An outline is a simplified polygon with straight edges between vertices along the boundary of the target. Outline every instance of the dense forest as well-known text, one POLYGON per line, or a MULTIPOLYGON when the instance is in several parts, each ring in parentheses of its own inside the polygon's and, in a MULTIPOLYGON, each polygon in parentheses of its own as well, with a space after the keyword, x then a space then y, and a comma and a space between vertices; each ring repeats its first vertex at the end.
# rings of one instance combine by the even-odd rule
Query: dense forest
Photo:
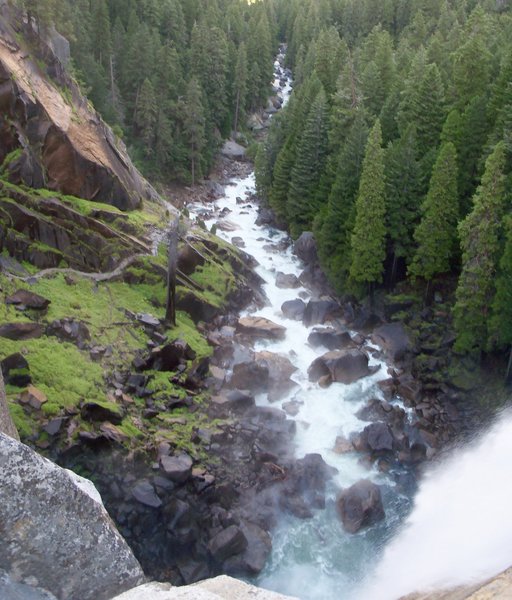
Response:
POLYGON ((389 288, 406 278, 429 298, 438 281, 456 281, 453 313, 457 351, 477 353, 507 347, 512 341, 512 219, 510 215, 512 188, 512 11, 508 1, 426 0, 294 0, 287 2, 279 34, 288 41, 287 59, 294 72, 295 90, 288 107, 275 118, 269 136, 257 155, 257 188, 296 237, 304 230, 314 230, 322 266, 337 291, 363 296, 382 286, 389 288))
POLYGON ((42 29, 53 24, 71 40, 72 70, 93 105, 118 134, 124 136, 132 157, 148 176, 164 180, 196 181, 207 174, 222 140, 244 128, 247 113, 266 104, 272 77, 273 57, 277 48, 277 20, 273 3, 265 1, 251 4, 237 0, 16 0, 42 29))
POLYGON ((440 282, 456 282, 453 313, 457 351, 478 353, 508 347, 512 340, 512 6, 508 0, 163 0, 15 0, 41 28, 53 22, 71 41, 74 73, 101 114, 125 140, 134 158, 151 177, 193 182, 207 174, 223 138, 244 129, 247 115, 265 104, 270 90, 273 56, 280 41, 288 44, 287 60, 294 73, 294 93, 286 109, 277 115, 256 157, 256 187, 296 238, 304 230, 314 231, 322 266, 336 292, 362 297, 380 287, 391 288, 404 279, 424 291, 427 302, 440 282))

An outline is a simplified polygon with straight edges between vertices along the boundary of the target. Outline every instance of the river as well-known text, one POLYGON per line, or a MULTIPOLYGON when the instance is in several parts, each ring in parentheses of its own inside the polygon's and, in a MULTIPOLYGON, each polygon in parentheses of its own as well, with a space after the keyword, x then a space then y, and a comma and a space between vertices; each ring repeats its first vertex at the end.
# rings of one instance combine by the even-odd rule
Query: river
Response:
MULTIPOLYGON (((380 367, 374 374, 349 385, 334 382, 327 390, 308 380, 307 370, 314 359, 328 350, 323 347, 311 347, 307 339, 312 330, 299 321, 286 319, 280 309, 284 301, 301 298, 306 302, 315 296, 309 287, 284 289, 276 285, 276 274, 282 273, 299 276, 304 266, 292 252, 292 246, 286 233, 271 227, 256 225, 258 207, 250 201, 255 189, 254 176, 253 172, 246 177, 232 180, 223 197, 207 206, 190 204, 190 215, 203 218, 208 228, 222 219, 229 221, 231 231, 216 230, 219 236, 229 241, 236 237, 243 239, 244 249, 258 261, 257 273, 265 280, 264 290, 270 303, 263 308, 249 313, 254 316, 261 316, 286 327, 286 338, 281 341, 263 341, 256 343, 254 350, 267 350, 285 355, 298 369, 292 377, 298 387, 273 406, 287 408, 292 403, 295 414, 288 416, 296 421, 295 453, 298 458, 308 453, 320 453, 326 462, 338 470, 328 489, 326 508, 315 512, 313 518, 304 520, 284 515, 273 534, 273 551, 265 569, 255 581, 257 585, 306 600, 391 600, 427 585, 464 581, 463 573, 469 574, 464 557, 457 549, 475 547, 461 533, 469 516, 458 509, 472 494, 462 485, 454 497, 449 483, 457 477, 453 466, 428 479, 416 502, 418 507, 412 512, 411 486, 400 484, 408 479, 408 473, 398 466, 383 474, 360 459, 356 452, 338 454, 333 450, 337 436, 348 438, 354 432, 361 431, 368 423, 360 420, 355 414, 371 398, 384 398, 377 382, 388 377, 387 366, 373 346, 365 345, 372 365, 380 367), (345 533, 336 510, 335 501, 339 491, 364 478, 370 479, 381 486, 386 519, 356 534, 345 533), (447 576, 453 565, 446 557, 460 553, 463 559, 454 579, 447 576), (439 545, 447 540, 452 521, 460 524, 451 534, 449 551, 439 553, 439 545), (430 563, 445 566, 444 570, 429 567, 430 563)), ((478 574, 492 575, 508 564, 506 558, 478 570, 478 574)), ((291 87, 288 79, 282 86, 282 72, 276 79, 286 103, 291 87)), ((270 404, 266 394, 260 394, 255 401, 261 405, 270 404)), ((512 531, 509 527, 503 537, 512 546, 512 531)), ((512 500, 510 492, 505 496, 510 507, 512 500)), ((500 500, 498 513, 502 515, 503 506, 500 500)), ((401 406, 400 398, 391 401, 401 406)), ((510 456, 512 448, 507 448, 506 457, 510 456)))

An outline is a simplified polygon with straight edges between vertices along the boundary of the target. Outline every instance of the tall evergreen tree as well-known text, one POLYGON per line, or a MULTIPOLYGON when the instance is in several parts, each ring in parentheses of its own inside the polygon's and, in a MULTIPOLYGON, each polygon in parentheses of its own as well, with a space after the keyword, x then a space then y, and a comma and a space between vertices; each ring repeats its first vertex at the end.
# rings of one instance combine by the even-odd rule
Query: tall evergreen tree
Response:
POLYGON ((316 197, 316 189, 325 166, 327 153, 328 111, 326 96, 322 87, 312 105, 301 137, 297 152, 297 157, 292 170, 286 208, 292 235, 297 236, 303 231, 311 227, 315 215, 319 207, 316 197))
POLYGON ((192 78, 187 85, 184 101, 183 110, 183 132, 188 148, 188 156, 190 167, 191 181, 193 185, 202 175, 201 153, 206 143, 205 128, 206 119, 202 101, 203 93, 200 84, 196 78, 192 78))
POLYGON ((394 280, 398 260, 402 259, 407 265, 411 262, 414 249, 413 233, 419 218, 421 199, 421 177, 419 164, 417 159, 416 138, 416 130, 412 124, 404 133, 400 139, 388 146, 386 154, 387 218, 387 226, 390 248, 393 259, 391 279, 394 280))
MULTIPOLYGON (((496 291, 491 307, 491 315, 488 328, 489 334, 488 345, 490 349, 503 349, 512 347, 512 219, 510 215, 507 215, 504 221, 504 228, 506 232, 505 244, 503 253, 499 263, 495 287, 496 291)), ((511 367, 509 362, 508 372, 511 367)))
POLYGON ((412 263, 409 268, 409 273, 415 277, 420 277, 428 281, 432 280, 436 275, 450 271, 456 243, 456 230, 459 211, 457 189, 457 160, 455 147, 450 141, 441 146, 434 166, 427 196, 422 206, 422 214, 421 221, 413 234, 418 246, 412 263))
POLYGON ((462 252, 462 268, 456 292, 456 303, 454 307, 454 323, 457 335, 455 347, 460 352, 480 351, 486 348, 488 337, 488 321, 490 308, 494 295, 494 279, 499 258, 499 243, 505 206, 505 147, 502 141, 497 146, 486 162, 482 183, 475 193, 472 211, 459 226, 462 252))
POLYGON ((361 111, 357 116, 351 128, 346 142, 339 156, 336 171, 336 177, 329 196, 327 206, 323 214, 315 220, 315 237, 317 241, 319 258, 333 286, 340 292, 345 290, 349 274, 351 261, 351 236, 354 225, 355 213, 355 201, 358 193, 359 183, 368 135, 368 130, 364 115, 361 111))
POLYGON ((359 284, 367 284, 372 292, 374 284, 382 282, 383 266, 385 255, 385 247, 386 227, 385 223, 386 209, 384 173, 384 152, 382 146, 382 135, 380 121, 377 120, 369 135, 365 153, 356 205, 355 223, 351 241, 351 257, 350 276, 351 280, 359 284))
POLYGON ((234 108, 233 129, 236 135, 238 130, 240 119, 245 113, 247 92, 248 74, 247 51, 243 41, 238 48, 234 79, 234 108))

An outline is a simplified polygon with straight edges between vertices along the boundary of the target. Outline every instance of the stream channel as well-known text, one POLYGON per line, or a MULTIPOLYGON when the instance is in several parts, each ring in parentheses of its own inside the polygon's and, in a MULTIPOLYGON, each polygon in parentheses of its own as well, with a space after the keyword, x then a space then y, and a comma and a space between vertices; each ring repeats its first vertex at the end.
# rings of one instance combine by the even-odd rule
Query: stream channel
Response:
MULTIPOLYGON (((351 433, 361 431, 369 424, 357 418, 356 413, 372 398, 384 398, 376 382, 388 378, 388 366, 379 356, 378 348, 367 343, 364 348, 370 355, 369 366, 379 366, 376 372, 349 385, 334 383, 326 389, 309 381, 307 372, 311 362, 329 350, 322 346, 314 348, 307 343, 312 328, 284 317, 280 307, 285 301, 301 298, 306 302, 315 298, 313 291, 307 287, 284 289, 276 285, 276 276, 279 272, 299 277, 305 265, 294 255, 291 241, 285 232, 266 226, 257 226, 258 208, 251 200, 255 190, 254 172, 245 177, 231 180, 223 197, 210 204, 189 204, 190 217, 202 218, 208 228, 221 219, 229 220, 231 231, 217 230, 219 236, 229 242, 234 237, 242 238, 245 251, 257 260, 256 272, 265 280, 264 290, 269 302, 264 308, 241 314, 263 317, 286 327, 286 339, 279 341, 262 340, 255 343, 254 351, 266 350, 286 356, 297 369, 292 378, 298 386, 285 397, 271 406, 288 409, 288 416, 296 421, 295 454, 299 458, 309 453, 320 453, 326 462, 338 470, 327 490, 325 509, 316 511, 312 519, 303 519, 284 515, 273 535, 273 550, 267 566, 253 584, 297 597, 303 600, 329 600, 361 597, 358 593, 365 576, 375 568, 384 546, 410 508, 410 496, 397 481, 409 479, 405 471, 393 469, 384 474, 361 461, 361 456, 353 452, 340 454, 333 451, 338 435, 348 439, 351 433), (365 478, 380 484, 386 516, 384 520, 355 534, 346 533, 337 514, 335 501, 339 491, 365 478)), ((281 54, 276 62, 276 87, 280 86, 284 105, 292 87, 282 68, 283 58, 281 54)), ((260 406, 270 405, 267 394, 259 394, 255 400, 260 406)), ((396 398, 392 402, 401 404, 400 399, 396 398)))

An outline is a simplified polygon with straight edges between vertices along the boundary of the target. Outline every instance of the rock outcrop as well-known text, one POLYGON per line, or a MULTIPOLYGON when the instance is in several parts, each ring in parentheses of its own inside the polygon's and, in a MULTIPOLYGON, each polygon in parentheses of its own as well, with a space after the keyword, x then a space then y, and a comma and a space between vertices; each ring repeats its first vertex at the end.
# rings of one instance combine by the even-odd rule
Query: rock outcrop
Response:
POLYGON ((259 588, 224 575, 215 578, 206 580, 197 584, 176 588, 168 584, 152 582, 138 587, 112 598, 112 600, 236 600, 297 600, 293 598, 259 588))
POLYGON ((116 529, 101 502, 101 498, 92 483, 44 459, 28 447, 5 435, 0 434, 0 529, 2 540, 0 547, 0 564, 13 583, 29 585, 50 592, 59 600, 72 598, 106 600, 114 594, 140 584, 144 579, 142 569, 126 543, 116 529))
POLYGON ((25 37, 33 40, 34 48, 25 47, 10 25, 11 19, 10 9, 4 4, 0 20, 0 109, 4 118, 0 127, 0 161, 8 171, 11 181, 37 188, 45 187, 83 198, 105 202, 124 210, 136 208, 142 200, 156 198, 156 193, 137 171, 128 156, 125 148, 81 94, 77 86, 67 74, 52 49, 53 43, 48 44, 39 40, 33 31, 28 30, 25 37), (43 71, 38 60, 45 63, 47 71, 43 71))

